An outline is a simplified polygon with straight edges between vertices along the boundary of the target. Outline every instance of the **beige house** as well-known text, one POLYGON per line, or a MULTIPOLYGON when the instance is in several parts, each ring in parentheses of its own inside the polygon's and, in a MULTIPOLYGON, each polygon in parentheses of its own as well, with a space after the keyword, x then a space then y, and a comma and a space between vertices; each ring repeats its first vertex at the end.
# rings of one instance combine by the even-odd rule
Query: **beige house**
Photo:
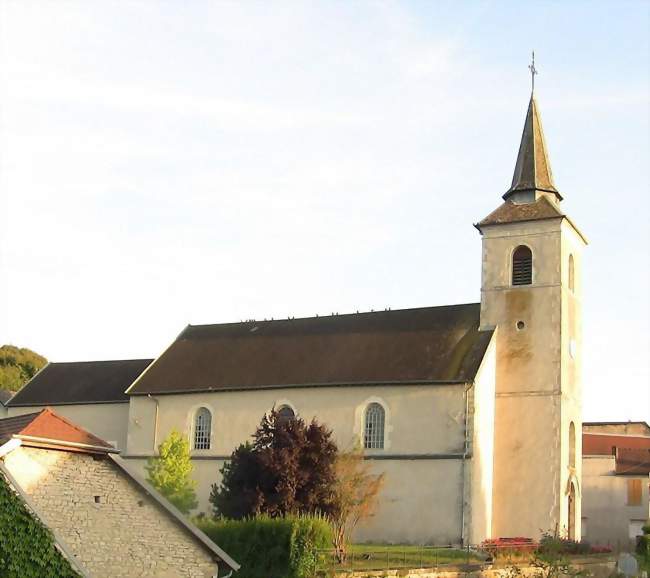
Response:
MULTIPOLYGON (((172 429, 184 430, 190 439, 199 491, 199 511, 210 512, 209 488, 220 480, 220 468, 239 444, 249 439, 264 413, 275 407, 290 417, 315 418, 331 427, 340 448, 360 443, 376 470, 387 475, 377 514, 359 528, 356 540, 428 543, 476 543, 494 536, 538 536, 541 531, 558 529, 575 538, 580 538, 581 462, 581 336, 582 253, 586 239, 561 209, 562 197, 554 185, 536 101, 531 96, 512 182, 500 205, 476 226, 482 237, 480 303, 296 319, 188 326, 126 391, 129 397, 123 458, 139 471, 172 429)), ((97 432, 112 420, 102 406, 87 406, 83 411, 89 416, 90 430, 97 432)))
POLYGON ((117 451, 107 443, 46 408, 40 412, 0 420, 0 483, 8 484, 23 500, 32 514, 51 530, 59 549, 81 576, 91 578, 211 578, 237 570, 240 566, 191 524, 170 504, 135 474, 113 453, 117 451))
POLYGON ((646 422, 593 422, 583 425, 583 492, 582 529, 583 537, 591 543, 609 545, 619 549, 630 549, 634 547, 637 536, 642 534, 642 526, 650 522, 650 428, 646 422))
POLYGON ((133 382, 151 363, 151 359, 54 363, 49 363, 40 370, 28 384, 7 402, 6 415, 13 416, 37 412, 47 407, 55 407, 57 414, 66 418, 97 435, 121 451, 126 450, 129 406, 129 398, 124 392, 133 382))

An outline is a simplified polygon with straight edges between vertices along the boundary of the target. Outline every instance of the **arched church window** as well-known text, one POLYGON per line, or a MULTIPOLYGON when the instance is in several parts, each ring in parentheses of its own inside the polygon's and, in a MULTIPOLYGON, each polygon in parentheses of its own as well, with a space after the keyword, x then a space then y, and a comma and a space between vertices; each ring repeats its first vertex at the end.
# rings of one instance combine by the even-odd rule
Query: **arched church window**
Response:
POLYGON ((532 254, 531 249, 523 245, 516 248, 513 254, 512 261, 512 285, 528 285, 532 284, 532 254))
POLYGON ((385 410, 379 403, 372 403, 368 405, 365 413, 364 436, 364 449, 384 449, 385 410))
POLYGON ((575 281, 574 258, 570 253, 568 263, 568 287, 570 291, 574 292, 575 281))
POLYGON ((575 426, 574 422, 570 422, 569 431, 569 468, 575 468, 576 455, 576 439, 575 426))
POLYGON ((211 413, 206 407, 200 407, 195 414, 194 427, 194 450, 203 450, 210 449, 211 445, 211 413))
POLYGON ((278 419, 281 422, 286 422, 295 419, 295 412, 290 406, 286 405, 282 405, 277 411, 278 419))

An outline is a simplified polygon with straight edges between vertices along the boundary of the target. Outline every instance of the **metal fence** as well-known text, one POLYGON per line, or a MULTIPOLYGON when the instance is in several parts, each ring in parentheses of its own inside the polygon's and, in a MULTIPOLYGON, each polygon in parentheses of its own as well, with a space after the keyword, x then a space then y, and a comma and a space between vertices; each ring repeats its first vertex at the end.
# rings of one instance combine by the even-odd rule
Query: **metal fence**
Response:
MULTIPOLYGON (((530 560, 538 545, 532 541, 528 543, 510 544, 496 544, 460 547, 451 545, 445 546, 422 546, 400 545, 393 546, 357 545, 350 547, 346 559, 340 563, 333 549, 319 550, 318 576, 330 576, 334 574, 355 571, 378 571, 407 569, 413 569, 433 571, 454 567, 458 568, 462 571, 477 571, 496 563, 500 565, 518 564, 530 560)), ((616 554, 622 550, 623 544, 609 545, 612 551, 609 555, 616 554)))
POLYGON ((319 573, 373 570, 422 569, 433 570, 448 566, 471 566, 480 567, 489 561, 489 557, 484 553, 470 547, 462 548, 451 546, 392 546, 380 547, 374 546, 354 546, 349 549, 346 560, 339 562, 333 549, 319 550, 319 573))

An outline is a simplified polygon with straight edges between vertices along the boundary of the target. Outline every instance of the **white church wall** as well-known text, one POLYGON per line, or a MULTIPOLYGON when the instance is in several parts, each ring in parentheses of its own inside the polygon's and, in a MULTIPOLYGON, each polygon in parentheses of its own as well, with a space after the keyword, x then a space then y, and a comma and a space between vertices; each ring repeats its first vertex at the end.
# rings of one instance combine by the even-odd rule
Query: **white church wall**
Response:
MULTIPOLYGON (((117 403, 73 404, 52 406, 56 413, 60 415, 106 441, 117 444, 116 448, 123 452, 126 450, 129 407, 127 402, 117 403)), ((38 412, 48 406, 27 406, 23 407, 8 407, 8 417, 38 412)))
POLYGON ((158 403, 158 444, 175 428, 190 435, 193 412, 199 407, 209 407, 212 412, 212 441, 210 450, 193 450, 194 476, 198 483, 199 511, 210 512, 209 496, 211 485, 220 481, 219 471, 225 460, 238 445, 251 437, 263 414, 281 401, 290 402, 300 417, 310 421, 313 417, 332 428, 338 447, 349 448, 361 437, 363 410, 369 402, 379 401, 386 407, 386 447, 382 450, 367 450, 376 471, 386 472, 386 483, 380 498, 380 506, 375 516, 358 531, 357 540, 432 543, 459 543, 461 531, 463 479, 462 456, 464 449, 465 406, 464 391, 466 385, 329 387, 206 393, 131 397, 127 457, 142 471, 148 456, 152 455, 156 409, 158 403))
POLYGON ((495 395, 496 379, 496 331, 486 352, 476 377, 471 397, 473 418, 470 422, 471 428, 471 461, 467 486, 469 494, 469 510, 467 518, 469 525, 469 540, 471 544, 478 544, 492 536, 492 519, 494 440, 495 395))

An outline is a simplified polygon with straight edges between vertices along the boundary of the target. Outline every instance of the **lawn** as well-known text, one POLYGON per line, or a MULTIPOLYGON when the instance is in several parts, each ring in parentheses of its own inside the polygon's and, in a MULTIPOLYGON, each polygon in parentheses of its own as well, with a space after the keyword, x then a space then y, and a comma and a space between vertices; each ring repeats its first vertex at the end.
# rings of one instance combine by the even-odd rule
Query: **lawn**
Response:
POLYGON ((346 563, 339 564, 331 551, 324 552, 320 570, 327 571, 366 570, 375 570, 409 568, 435 568, 442 565, 478 563, 482 560, 474 553, 459 549, 427 546, 364 544, 351 545, 346 563))

